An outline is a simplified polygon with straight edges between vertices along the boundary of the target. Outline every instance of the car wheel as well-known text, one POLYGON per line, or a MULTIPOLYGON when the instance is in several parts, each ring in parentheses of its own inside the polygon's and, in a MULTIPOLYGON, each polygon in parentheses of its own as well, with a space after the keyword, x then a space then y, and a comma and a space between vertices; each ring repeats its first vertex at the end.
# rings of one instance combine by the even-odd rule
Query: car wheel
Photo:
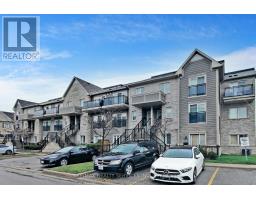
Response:
POLYGON ((130 162, 129 162, 125 164, 124 169, 124 173, 126 176, 130 176, 133 172, 134 168, 132 163, 130 162))
POLYGON ((6 155, 11 155, 12 153, 12 151, 11 150, 7 150, 6 153, 6 155))
POLYGON ((193 174, 193 182, 191 183, 195 184, 197 180, 197 171, 195 167, 193 174))
POLYGON ((202 170, 203 172, 205 169, 205 161, 203 161, 202 170))
POLYGON ((94 161, 95 160, 97 156, 95 155, 92 156, 92 161, 94 161))
POLYGON ((68 164, 68 160, 66 158, 62 158, 64 159, 61 159, 60 164, 62 166, 64 166, 68 164))

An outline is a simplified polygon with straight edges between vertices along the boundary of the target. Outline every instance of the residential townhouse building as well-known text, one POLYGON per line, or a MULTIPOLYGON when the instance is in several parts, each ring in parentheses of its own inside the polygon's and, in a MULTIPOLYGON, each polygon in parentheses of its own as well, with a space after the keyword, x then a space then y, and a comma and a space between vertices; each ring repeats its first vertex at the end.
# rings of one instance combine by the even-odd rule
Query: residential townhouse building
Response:
POLYGON ((152 130, 155 130, 154 134, 159 142, 169 145, 201 145, 213 147, 220 146, 220 151, 226 153, 241 152, 239 137, 250 136, 250 147, 256 154, 255 111, 255 69, 250 69, 225 73, 225 62, 216 60, 196 48, 176 71, 151 77, 147 79, 123 85, 118 85, 104 88, 94 85, 76 77, 74 77, 62 97, 42 103, 37 103, 17 100, 14 108, 15 114, 15 124, 24 131, 33 127, 33 133, 30 138, 30 143, 42 140, 51 133, 59 135, 65 143, 74 144, 97 143, 102 137, 103 132, 102 122, 106 121, 106 113, 110 114, 111 118, 108 134, 104 139, 114 144, 131 139, 138 139, 136 134, 152 135, 152 130), (42 116, 35 116, 37 112, 41 112, 46 109, 48 114, 44 111, 42 116), (35 113, 30 115, 31 111, 35 113))
POLYGON ((0 143, 7 142, 8 136, 14 133, 14 113, 10 112, 0 111, 0 143))

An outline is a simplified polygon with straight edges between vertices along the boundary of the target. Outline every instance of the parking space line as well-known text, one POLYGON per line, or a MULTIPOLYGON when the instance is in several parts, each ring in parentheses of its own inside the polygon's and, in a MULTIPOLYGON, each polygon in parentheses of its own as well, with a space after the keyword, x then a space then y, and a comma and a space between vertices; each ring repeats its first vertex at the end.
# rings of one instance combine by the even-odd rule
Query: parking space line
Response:
POLYGON ((212 184, 216 177, 218 173, 219 169, 220 168, 216 168, 210 179, 208 183, 208 185, 212 185, 212 184))

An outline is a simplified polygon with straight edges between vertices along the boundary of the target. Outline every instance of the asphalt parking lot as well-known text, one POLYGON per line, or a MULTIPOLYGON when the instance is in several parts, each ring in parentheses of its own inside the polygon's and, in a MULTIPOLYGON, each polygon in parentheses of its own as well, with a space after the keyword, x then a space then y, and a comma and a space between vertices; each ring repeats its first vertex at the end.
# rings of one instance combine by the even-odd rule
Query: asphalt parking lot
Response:
MULTIPOLYGON (((62 179, 58 177, 54 177, 46 176, 42 174, 43 169, 40 164, 39 161, 40 156, 34 156, 32 157, 14 158, 10 159, 0 160, 0 184, 56 184, 60 185, 65 184, 98 184, 139 185, 171 185, 171 184, 159 182, 154 182, 150 180, 149 175, 149 168, 146 168, 136 171, 133 176, 128 177, 118 176, 112 176, 100 175, 97 173, 93 173, 77 179, 73 180, 62 179)), ((256 185, 256 170, 242 169, 221 168, 217 167, 206 167, 205 171, 200 174, 197 180, 197 185, 256 185)))

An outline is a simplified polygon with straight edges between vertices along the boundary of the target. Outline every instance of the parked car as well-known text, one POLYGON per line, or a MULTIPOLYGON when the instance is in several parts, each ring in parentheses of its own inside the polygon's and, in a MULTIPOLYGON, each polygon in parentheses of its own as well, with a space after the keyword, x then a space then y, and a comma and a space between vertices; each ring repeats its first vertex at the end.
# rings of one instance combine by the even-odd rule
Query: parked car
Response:
POLYGON ((10 155, 14 153, 16 153, 16 147, 4 145, 5 144, 0 144, 0 154, 3 154, 10 155))
POLYGON ((173 147, 167 150, 152 164, 150 172, 150 178, 154 181, 170 182, 179 183, 195 183, 198 175, 203 171, 205 166, 204 157, 197 147, 186 147, 173 147))
POLYGON ((132 174, 134 170, 142 167, 149 166, 158 158, 159 154, 157 146, 154 142, 148 141, 142 141, 138 142, 122 144, 121 144, 117 146, 102 156, 96 158, 94 162, 94 169, 99 172, 114 173, 123 173, 128 176, 132 174))
POLYGON ((41 158, 40 159, 40 163, 45 166, 52 166, 61 165, 61 166, 70 164, 79 163, 80 163, 93 160, 99 155, 99 152, 95 149, 90 147, 82 146, 70 146, 61 149, 55 152, 41 158))

